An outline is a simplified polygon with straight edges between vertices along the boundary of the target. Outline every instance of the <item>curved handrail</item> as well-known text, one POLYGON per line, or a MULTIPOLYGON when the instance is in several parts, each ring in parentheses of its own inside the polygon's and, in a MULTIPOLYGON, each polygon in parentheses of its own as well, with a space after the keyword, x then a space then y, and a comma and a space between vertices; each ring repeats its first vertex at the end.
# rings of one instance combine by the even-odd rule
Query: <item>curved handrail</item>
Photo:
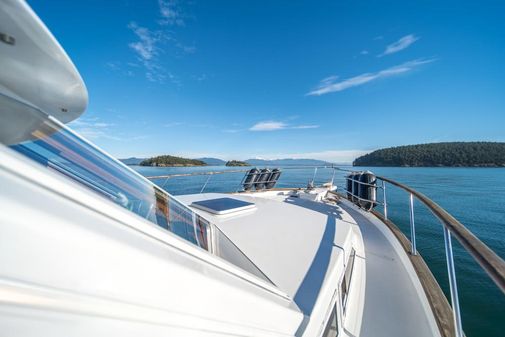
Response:
MULTIPOLYGON (((227 170, 213 171, 207 171, 187 173, 178 173, 162 175, 150 176, 144 176, 148 179, 158 179, 180 177, 204 176, 223 174, 236 173, 245 173, 250 171, 250 168, 246 169, 227 170)), ((328 165, 315 165, 313 166, 294 166, 282 167, 282 170, 291 170, 312 169, 337 169, 336 167, 328 165)), ((254 165, 250 167, 255 167, 254 165)))
MULTIPOLYGON (((376 176, 377 180, 382 180, 382 186, 359 181, 350 177, 345 178, 355 183, 382 189, 384 200, 380 203, 376 200, 364 199, 351 193, 353 197, 363 201, 373 202, 375 204, 383 204, 384 210, 384 220, 387 220, 386 183, 391 184, 409 193, 410 197, 411 255, 417 255, 415 240, 414 207, 414 197, 424 204, 443 225, 444 237, 446 252, 446 258, 450 287, 453 317, 454 319, 454 332, 457 337, 464 337, 462 326, 454 262, 451 239, 451 234, 460 242, 463 247, 478 263, 503 293, 505 293, 505 261, 480 240, 468 229, 444 209, 428 197, 414 189, 408 186, 388 178, 380 176, 376 176)), ((224 171, 204 172, 198 172, 147 177, 149 179, 164 178, 168 179, 173 177, 184 176, 208 175, 210 176, 217 174, 245 172, 248 170, 228 170, 224 171)), ((329 168, 333 170, 332 184, 336 170, 340 171, 356 173, 360 171, 346 169, 335 166, 312 166, 310 167, 291 167, 289 169, 314 168, 316 173, 318 168, 329 168)))
POLYGON ((412 194, 428 208, 456 238, 470 255, 474 258, 501 290, 505 294, 505 261, 501 258, 462 224, 444 209, 436 203, 421 193, 410 187, 385 177, 377 176, 377 178, 400 188, 412 194))
MULTIPOLYGON (((382 186, 373 186, 383 190, 384 219, 387 220, 386 183, 391 184, 409 193, 409 201, 411 240, 411 253, 413 256, 417 255, 415 233, 414 206, 414 197, 424 204, 442 224, 443 228, 446 258, 450 289, 451 300, 454 325, 454 335, 458 337, 464 337, 462 324, 457 285, 453 251, 451 240, 451 234, 461 243, 463 247, 482 268, 503 293, 505 293, 505 261, 480 240, 469 230, 443 208, 423 194, 408 186, 388 178, 380 176, 375 176, 377 180, 382 180, 382 186)), ((336 170, 352 172, 346 179, 353 181, 353 191, 354 189, 354 183, 370 185, 357 180, 351 175, 358 172, 339 168, 335 168, 336 170)), ((367 199, 368 203, 376 201, 367 199)))
MULTIPOLYGON (((443 225, 461 244, 464 248, 477 262, 484 270, 498 287, 505 293, 505 261, 501 258, 462 224, 444 209, 428 197, 414 189, 408 186, 391 179, 380 176, 376 176, 377 179, 389 183, 406 191, 414 196, 426 206, 443 225)), ((236 173, 243 173, 248 171, 248 169, 233 170, 211 171, 173 174, 154 176, 148 176, 147 179, 152 179, 182 177, 236 173)), ((329 166, 303 166, 285 167, 282 169, 291 169, 328 168, 345 172, 356 172, 356 171, 328 165, 329 166)), ((359 184, 371 185, 366 183, 351 179, 359 184)))

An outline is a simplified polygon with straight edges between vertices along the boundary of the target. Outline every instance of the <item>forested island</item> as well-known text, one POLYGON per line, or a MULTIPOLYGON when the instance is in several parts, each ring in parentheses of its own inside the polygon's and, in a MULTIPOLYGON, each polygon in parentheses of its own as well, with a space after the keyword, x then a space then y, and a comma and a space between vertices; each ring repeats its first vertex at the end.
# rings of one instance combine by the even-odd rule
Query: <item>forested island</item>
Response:
POLYGON ((401 167, 505 167, 505 143, 501 142, 446 142, 442 143, 434 143, 393 147, 374 151, 358 158, 353 162, 353 166, 378 166, 401 167))
POLYGON ((158 156, 146 159, 139 163, 140 166, 156 166, 165 167, 186 166, 206 166, 207 164, 200 160, 194 159, 190 159, 179 157, 167 155, 161 155, 163 156, 158 156))
POLYGON ((250 164, 246 162, 242 161, 234 160, 233 160, 226 162, 225 166, 250 166, 250 164))

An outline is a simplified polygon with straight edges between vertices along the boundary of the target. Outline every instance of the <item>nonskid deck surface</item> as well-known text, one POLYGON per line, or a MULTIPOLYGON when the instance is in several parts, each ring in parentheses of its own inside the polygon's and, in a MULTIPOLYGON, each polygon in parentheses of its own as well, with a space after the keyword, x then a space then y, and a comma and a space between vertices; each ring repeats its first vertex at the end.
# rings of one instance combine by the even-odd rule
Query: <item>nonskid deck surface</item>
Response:
MULTIPOLYGON (((392 234, 382 222, 370 213, 366 213, 344 200, 338 205, 330 205, 310 201, 288 202, 285 195, 265 195, 257 194, 253 197, 245 195, 233 196, 243 200, 256 201, 257 211, 243 214, 236 217, 222 219, 214 216, 209 217, 231 238, 239 239, 235 243, 272 279, 277 286, 297 300, 296 296, 302 286, 304 277, 313 270, 317 259, 317 249, 324 239, 324 228, 328 213, 335 219, 336 226, 348 229, 357 225, 361 231, 365 247, 366 271, 366 283, 363 316, 360 337, 439 336, 438 329, 427 300, 408 257, 392 234), (306 230, 305 225, 322 228, 306 238, 306 247, 293 230, 306 230), (259 241, 257 236, 268 227, 269 236, 259 241), (282 246, 288 249, 296 249, 291 252, 282 252, 282 246), (279 217, 292 220, 279 222, 279 217), (275 228, 276 224, 285 228, 275 228), (292 207, 304 209, 298 211, 292 207), (318 237, 320 242, 313 242, 318 237), (291 253, 298 254, 294 258, 291 253)), ((181 200, 189 205, 192 201, 221 196, 217 194, 181 196, 181 200)), ((334 237, 336 243, 344 239, 338 237, 338 230, 334 237)), ((298 303, 301 310, 310 315, 303 307, 303 303, 298 303)), ((345 229, 341 234, 348 233, 345 229)), ((210 214, 205 214, 208 219, 210 214)))
POLYGON ((366 280, 365 303, 360 337, 376 337, 407 336, 411 337, 422 336, 436 336, 440 335, 426 298, 413 268, 408 261, 408 257, 383 223, 373 215, 359 210, 348 202, 344 201, 340 204, 340 208, 354 219, 360 228, 364 241, 366 257, 366 280), (381 231, 381 226, 386 232, 381 231))
MULTIPOLYGON (((257 209, 249 212, 241 212, 236 215, 222 217, 194 208, 196 212, 200 213, 222 230, 259 268, 274 284, 291 297, 305 315, 310 316, 327 275, 327 270, 333 270, 336 264, 343 265, 343 248, 346 244, 351 245, 349 240, 352 230, 352 225, 343 220, 338 210, 325 204, 289 197, 284 195, 264 197, 255 194, 254 196, 248 195, 232 196, 235 198, 254 203, 257 209)), ((180 196, 180 200, 189 205, 195 201, 211 198, 221 198, 228 195, 212 193, 204 194, 180 196)))

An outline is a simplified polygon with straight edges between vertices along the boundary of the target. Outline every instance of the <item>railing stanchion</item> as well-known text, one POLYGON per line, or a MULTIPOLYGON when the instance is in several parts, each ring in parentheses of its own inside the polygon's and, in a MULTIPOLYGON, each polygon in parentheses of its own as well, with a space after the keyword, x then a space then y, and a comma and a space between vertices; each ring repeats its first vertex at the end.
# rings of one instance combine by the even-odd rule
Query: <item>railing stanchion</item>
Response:
POLYGON ((200 194, 203 193, 203 192, 209 181, 212 176, 213 175, 208 175, 208 177, 206 181, 202 187, 201 192, 200 190, 200 194))
POLYGON ((443 226, 444 233, 444 237, 446 256, 447 267, 450 286, 451 301, 452 307, 455 330, 456 337, 463 337, 463 332, 461 318, 457 286, 455 270, 454 263, 453 252, 451 240, 451 235, 450 230, 443 226))
POLYGON ((315 177, 316 179, 317 169, 319 168, 315 167, 314 172, 313 178, 312 180, 312 184, 314 187, 315 177))
POLYGON ((410 193, 409 207, 410 209, 410 219, 411 239, 411 254, 413 255, 417 255, 416 245, 415 228, 414 209, 414 197, 412 193, 410 193))
POLYGON ((388 220, 387 207, 386 189, 386 182, 382 180, 383 198, 384 216, 385 220, 388 220))

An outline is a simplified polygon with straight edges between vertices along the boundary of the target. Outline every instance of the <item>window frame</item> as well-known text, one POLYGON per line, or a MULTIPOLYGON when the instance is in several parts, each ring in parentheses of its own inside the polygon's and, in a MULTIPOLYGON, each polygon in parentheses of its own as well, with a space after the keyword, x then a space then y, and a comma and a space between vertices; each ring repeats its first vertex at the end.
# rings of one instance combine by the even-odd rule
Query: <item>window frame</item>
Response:
POLYGON ((340 297, 342 309, 342 315, 345 317, 347 304, 351 287, 351 283, 353 274, 356 255, 356 250, 353 248, 351 248, 351 252, 347 261, 342 279, 340 285, 340 297))

